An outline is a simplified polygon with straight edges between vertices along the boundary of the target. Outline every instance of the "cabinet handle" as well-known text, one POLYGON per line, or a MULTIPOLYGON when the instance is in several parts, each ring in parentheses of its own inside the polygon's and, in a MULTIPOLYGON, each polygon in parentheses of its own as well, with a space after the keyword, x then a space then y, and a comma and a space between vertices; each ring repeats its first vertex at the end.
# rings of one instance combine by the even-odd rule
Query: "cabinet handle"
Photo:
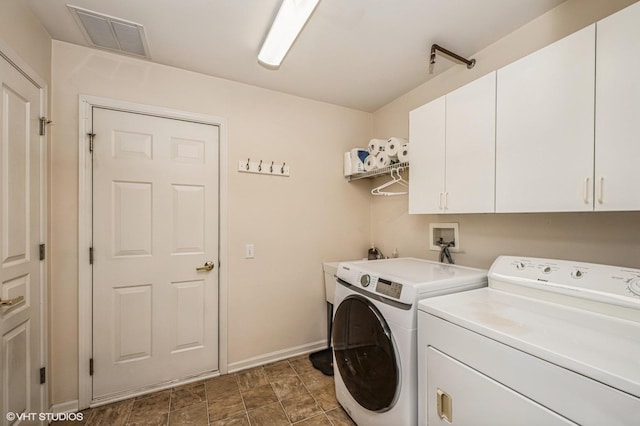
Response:
POLYGON ((445 420, 450 423, 452 423, 452 400, 450 396, 445 392, 438 388, 437 391, 437 409, 438 415, 441 419, 445 420))
POLYGON ((604 177, 600 177, 600 185, 599 189, 598 202, 599 204, 603 204, 603 197, 604 177))
POLYGON ((585 204, 588 204, 589 202, 589 182, 590 178, 588 177, 586 177, 584 181, 584 190, 583 197, 585 204))
POLYGON ((448 209, 448 192, 445 192, 445 196, 444 207, 445 210, 448 209))
POLYGON ((442 210, 443 208, 442 200, 443 196, 443 192, 440 192, 439 195, 439 209, 442 210))

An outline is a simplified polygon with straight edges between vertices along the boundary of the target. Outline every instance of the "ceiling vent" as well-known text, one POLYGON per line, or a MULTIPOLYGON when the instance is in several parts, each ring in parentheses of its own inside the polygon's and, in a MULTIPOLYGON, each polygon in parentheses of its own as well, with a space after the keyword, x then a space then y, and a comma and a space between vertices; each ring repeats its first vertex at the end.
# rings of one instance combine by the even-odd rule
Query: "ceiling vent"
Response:
POLYGON ((139 24, 70 5, 67 5, 86 40, 91 46, 116 52, 143 58, 150 59, 150 56, 143 26, 139 24))

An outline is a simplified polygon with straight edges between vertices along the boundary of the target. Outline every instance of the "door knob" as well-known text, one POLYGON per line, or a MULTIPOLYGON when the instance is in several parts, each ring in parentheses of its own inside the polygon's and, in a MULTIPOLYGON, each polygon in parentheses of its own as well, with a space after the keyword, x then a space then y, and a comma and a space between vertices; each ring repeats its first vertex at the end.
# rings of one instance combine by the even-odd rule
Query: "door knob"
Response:
POLYGON ((12 306, 21 302, 24 300, 24 296, 19 296, 13 299, 4 300, 0 299, 0 306, 12 306))
POLYGON ((207 261, 203 266, 195 268, 199 272, 206 271, 210 271, 215 268, 213 267, 215 266, 213 262, 211 261, 207 261))

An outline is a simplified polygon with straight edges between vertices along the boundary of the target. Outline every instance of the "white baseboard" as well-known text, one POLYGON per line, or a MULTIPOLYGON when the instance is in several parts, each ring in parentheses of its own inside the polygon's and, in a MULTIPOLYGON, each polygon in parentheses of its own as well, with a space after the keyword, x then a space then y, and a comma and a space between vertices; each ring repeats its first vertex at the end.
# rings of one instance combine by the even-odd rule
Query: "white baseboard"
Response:
POLYGON ((291 348, 285 349, 262 355, 231 363, 228 364, 228 372, 232 373, 286 359, 300 355, 302 355, 327 348, 327 341, 325 340, 315 342, 291 348))
POLYGON ((74 401, 69 401, 57 404, 52 405, 49 410, 52 413, 73 413, 78 412, 79 408, 79 400, 72 400, 74 401))

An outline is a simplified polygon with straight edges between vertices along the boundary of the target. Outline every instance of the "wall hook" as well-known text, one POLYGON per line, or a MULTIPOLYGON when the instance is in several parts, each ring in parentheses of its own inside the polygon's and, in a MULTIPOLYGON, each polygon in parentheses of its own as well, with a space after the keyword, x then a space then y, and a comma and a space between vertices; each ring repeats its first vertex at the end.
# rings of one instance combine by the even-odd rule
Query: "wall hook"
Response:
POLYGON ((274 162, 273 160, 270 166, 270 172, 273 173, 273 168, 274 162))
POLYGON ((258 167, 258 171, 262 171, 262 162, 264 161, 260 160, 258 167))
POLYGON ((284 174, 284 168, 286 163, 284 161, 283 164, 281 168, 281 174, 284 174))
POLYGON ((246 164, 246 170, 248 171, 250 168, 250 158, 248 158, 246 164))

